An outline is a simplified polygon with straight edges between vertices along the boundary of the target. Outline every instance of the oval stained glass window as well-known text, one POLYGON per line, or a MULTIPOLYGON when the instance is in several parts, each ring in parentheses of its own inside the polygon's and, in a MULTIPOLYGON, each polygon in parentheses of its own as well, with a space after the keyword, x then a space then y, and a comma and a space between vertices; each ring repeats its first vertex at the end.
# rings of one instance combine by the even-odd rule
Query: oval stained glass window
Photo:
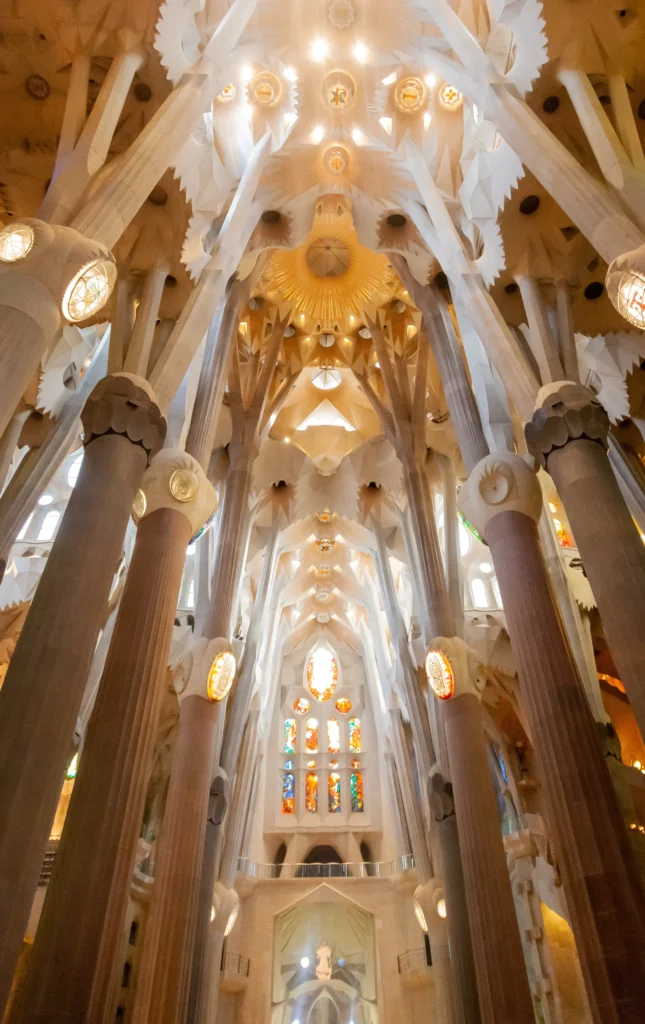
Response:
POLYGON ((320 702, 324 702, 330 699, 335 691, 339 675, 337 659, 329 648, 321 645, 317 647, 311 652, 306 665, 306 684, 313 697, 320 702))

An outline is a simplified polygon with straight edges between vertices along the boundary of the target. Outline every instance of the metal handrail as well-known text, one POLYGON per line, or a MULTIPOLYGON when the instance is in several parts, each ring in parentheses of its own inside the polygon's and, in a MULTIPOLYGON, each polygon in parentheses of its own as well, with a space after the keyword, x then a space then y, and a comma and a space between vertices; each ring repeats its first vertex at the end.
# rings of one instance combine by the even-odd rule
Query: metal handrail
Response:
POLYGON ((400 974, 415 970, 423 969, 429 966, 427 959, 425 948, 413 949, 397 956, 398 970, 400 974))
POLYGON ((414 867, 414 858, 411 853, 393 861, 374 862, 324 863, 296 863, 268 864, 258 863, 245 858, 238 858, 237 872, 257 880, 315 878, 338 878, 395 877, 414 867))

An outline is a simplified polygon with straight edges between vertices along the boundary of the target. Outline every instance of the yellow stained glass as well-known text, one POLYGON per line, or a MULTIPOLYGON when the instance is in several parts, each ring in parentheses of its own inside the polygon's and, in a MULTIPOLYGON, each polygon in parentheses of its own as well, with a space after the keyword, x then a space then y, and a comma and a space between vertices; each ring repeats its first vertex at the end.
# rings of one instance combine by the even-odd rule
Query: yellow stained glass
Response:
POLYGON ((352 704, 350 700, 346 697, 342 697, 337 699, 335 703, 336 710, 341 714, 347 714, 352 708, 352 704))
POLYGON ((331 698, 336 688, 339 673, 337 660, 331 650, 324 646, 319 646, 313 650, 307 662, 306 673, 307 686, 316 700, 323 702, 331 698))
POLYGON ((285 720, 284 735, 284 754, 293 754, 296 750, 296 720, 291 718, 285 720))
POLYGON ((306 810, 310 813, 316 813, 318 805, 318 781, 317 774, 309 772, 306 776, 306 810))
POLYGON ((327 749, 329 753, 340 753, 340 729, 338 721, 334 718, 330 718, 327 724, 328 742, 327 749))
POLYGON ((356 759, 353 759, 351 763, 351 767, 355 769, 360 767, 360 760, 356 759))
POLYGON ((282 806, 282 813, 287 814, 293 814, 295 811, 295 778, 294 774, 289 772, 284 774, 283 779, 282 806))
POLYGON ((310 708, 310 702, 305 698, 299 698, 294 702, 293 709, 298 715, 303 715, 309 712, 310 708))
POLYGON ((316 761, 314 760, 310 760, 308 761, 307 762, 307 768, 312 769, 316 767, 316 761))
POLYGON ((318 753, 318 719, 311 718, 306 721, 306 750, 311 753, 318 753))
POLYGON ((352 718, 348 723, 349 731, 349 748, 352 753, 361 753, 361 730, 360 719, 356 718, 352 718))
POLYGON ((363 777, 362 772, 352 772, 350 778, 350 786, 351 808, 353 813, 360 813, 364 810, 363 787, 363 777))
POLYGON ((328 777, 328 807, 329 813, 339 813, 341 809, 340 774, 337 772, 331 772, 328 777))

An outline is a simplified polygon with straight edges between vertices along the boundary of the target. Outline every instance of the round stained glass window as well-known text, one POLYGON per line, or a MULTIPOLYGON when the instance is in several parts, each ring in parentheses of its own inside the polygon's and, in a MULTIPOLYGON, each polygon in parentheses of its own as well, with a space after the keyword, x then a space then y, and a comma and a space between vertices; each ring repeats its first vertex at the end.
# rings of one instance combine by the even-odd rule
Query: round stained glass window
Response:
POLYGON ((304 715, 308 713, 310 709, 310 702, 305 698, 300 697, 293 703, 293 708, 296 713, 300 715, 304 715))
POLYGON ((306 668, 306 683, 309 690, 315 699, 321 702, 327 701, 332 697, 337 685, 339 674, 337 659, 329 648, 321 645, 313 650, 307 661, 306 668))
POLYGON ((110 295, 116 279, 117 273, 115 265, 107 260, 99 260, 86 267, 75 276, 68 286, 63 299, 62 308, 64 317, 73 322, 80 322, 92 316, 105 306, 110 295))
POLYGON ((352 704, 350 700, 346 697, 342 697, 335 701, 335 706, 337 710, 340 714, 347 714, 352 708, 352 704))
POLYGON ((214 660, 208 675, 207 688, 209 699, 215 702, 219 702, 225 698, 230 690, 234 679, 236 668, 236 661, 234 655, 228 651, 221 651, 214 660))
POLYGON ((32 227, 26 224, 16 224, 0 232, 0 260, 7 262, 15 262, 25 257, 30 251, 34 243, 34 233, 32 227))
POLYGON ((427 654, 425 666, 428 682, 437 697, 442 700, 448 700, 454 695, 454 679, 452 669, 448 660, 442 652, 438 651, 431 651, 427 654))

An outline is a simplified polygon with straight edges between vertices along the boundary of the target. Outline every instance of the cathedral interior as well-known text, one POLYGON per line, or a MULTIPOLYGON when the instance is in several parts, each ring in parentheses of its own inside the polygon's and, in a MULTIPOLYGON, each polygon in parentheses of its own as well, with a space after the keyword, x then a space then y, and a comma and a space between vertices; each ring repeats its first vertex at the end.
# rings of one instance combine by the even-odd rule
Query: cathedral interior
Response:
POLYGON ((0 668, 0 1021, 17 1024, 645 1024, 645 0, 393 0, 6 0, 0 10, 0 668))

